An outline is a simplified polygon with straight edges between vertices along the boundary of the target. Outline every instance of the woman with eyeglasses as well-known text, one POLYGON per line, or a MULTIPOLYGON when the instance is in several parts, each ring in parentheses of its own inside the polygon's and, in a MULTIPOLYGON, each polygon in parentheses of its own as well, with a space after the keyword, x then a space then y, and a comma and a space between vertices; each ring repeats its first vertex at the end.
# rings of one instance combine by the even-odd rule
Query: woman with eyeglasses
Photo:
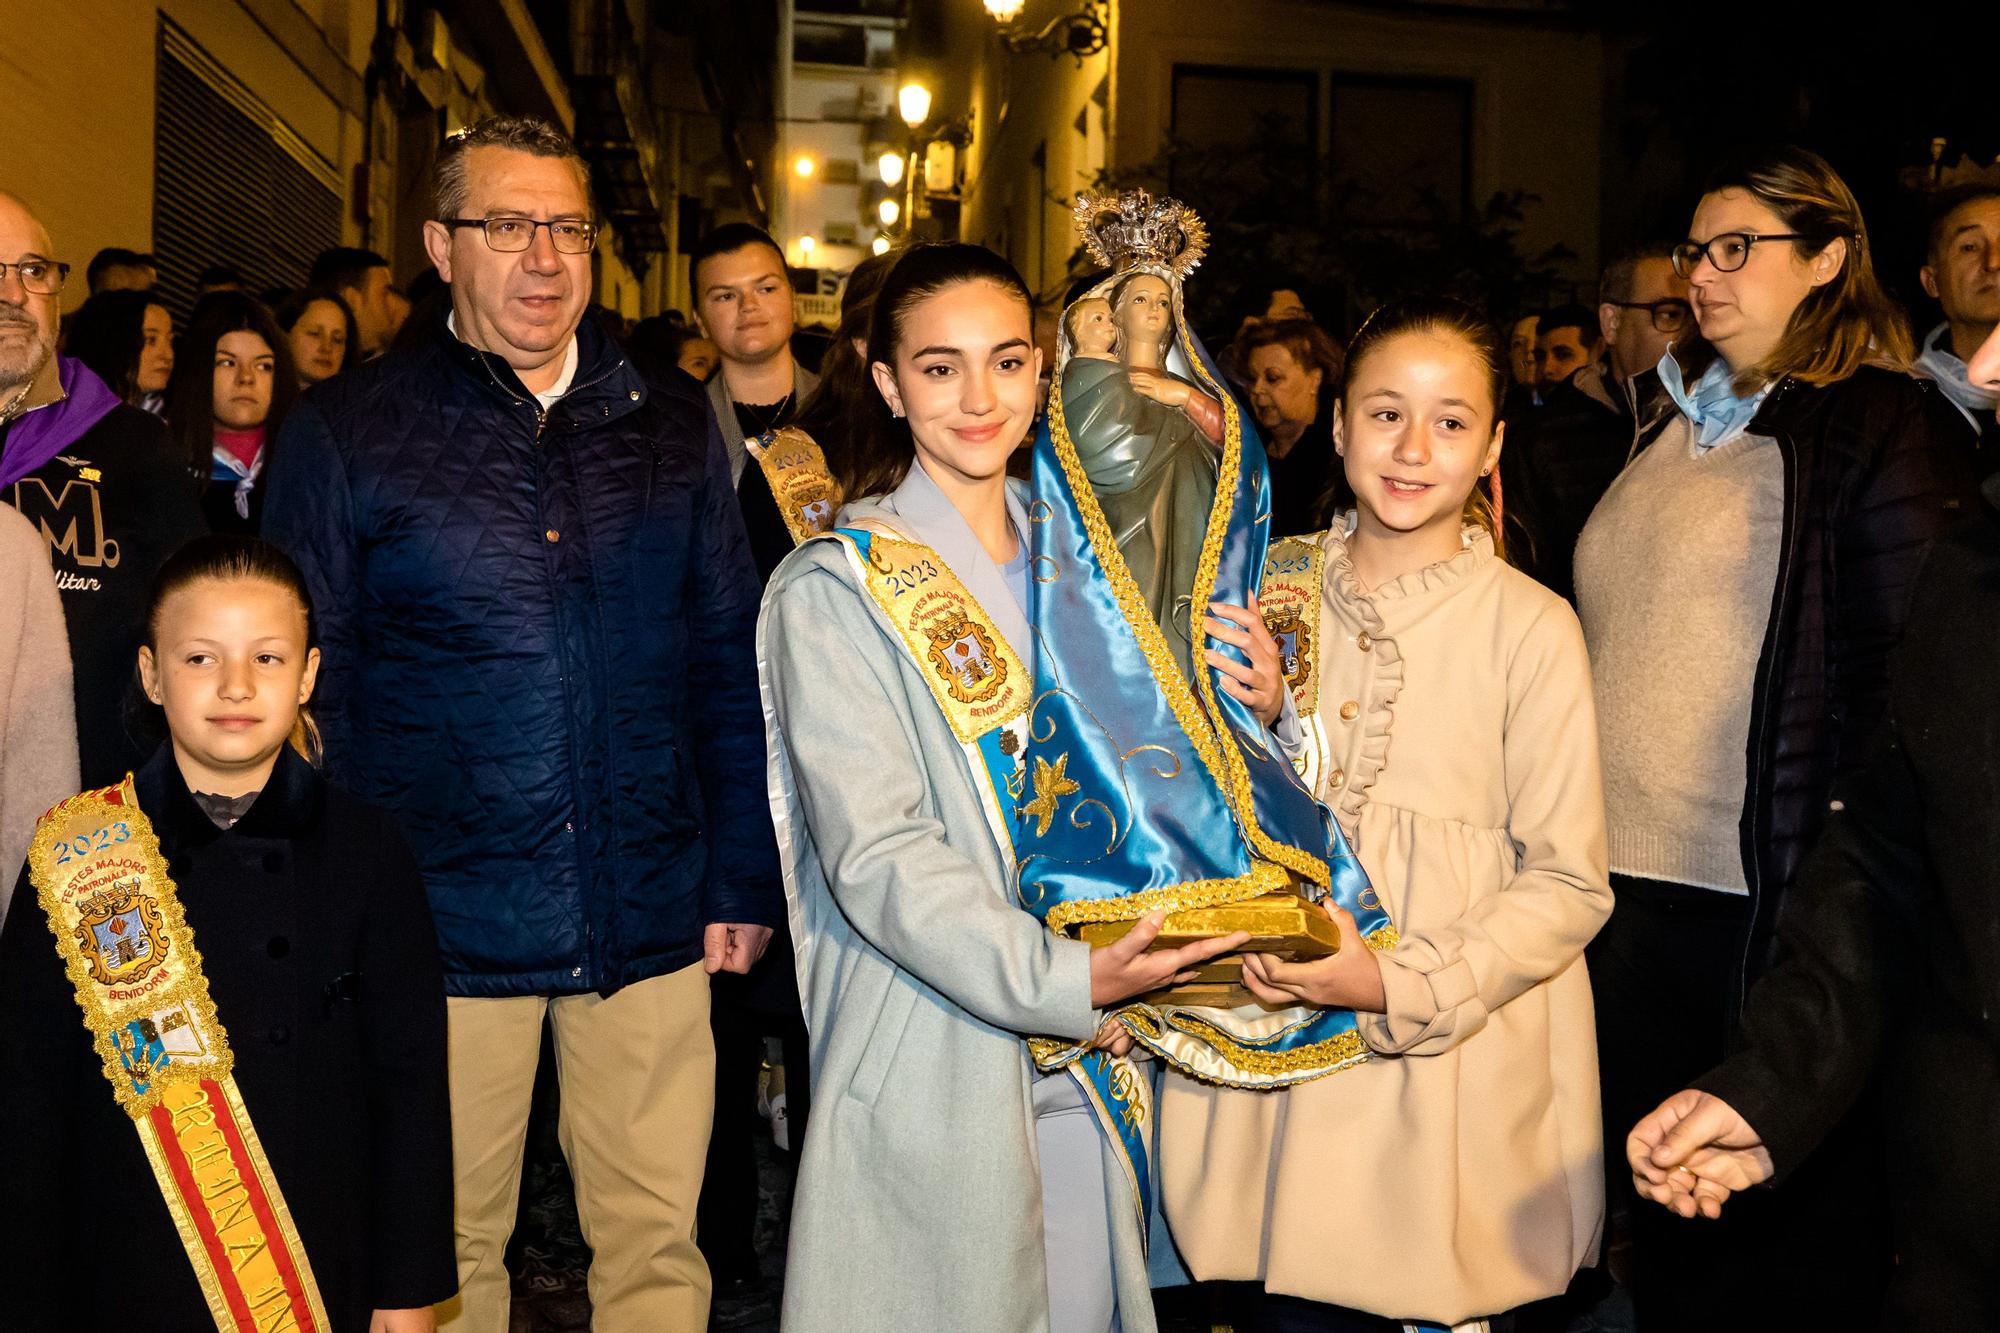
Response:
MULTIPOLYGON (((1912 338, 1873 270, 1868 233, 1852 192, 1821 157, 1790 147, 1742 159, 1713 177, 1672 260, 1714 362, 1703 367, 1676 342, 1657 369, 1673 405, 1596 507, 1576 547, 1575 576, 1601 725, 1614 917, 1590 948, 1608 1134, 1615 1140, 1643 1113, 1722 1059, 1746 989, 1768 964, 1774 921, 1845 777, 1859 769, 1885 700, 1885 665, 1927 544, 1977 493, 1960 468, 1953 408, 1908 372, 1912 338)), ((1748 1200, 1719 1222, 1634 1209, 1631 1276, 1640 1330, 1711 1326, 1871 1328, 1890 1260, 1879 1166, 1864 1124, 1802 1166, 1786 1192, 1748 1200)))

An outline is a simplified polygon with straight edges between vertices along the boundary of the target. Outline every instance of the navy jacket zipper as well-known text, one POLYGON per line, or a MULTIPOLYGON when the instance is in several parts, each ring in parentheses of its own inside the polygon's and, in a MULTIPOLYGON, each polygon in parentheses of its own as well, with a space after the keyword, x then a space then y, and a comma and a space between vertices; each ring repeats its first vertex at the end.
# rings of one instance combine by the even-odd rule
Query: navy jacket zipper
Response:
MULTIPOLYGON (((576 674, 566 655, 563 674, 565 727, 568 737, 571 800, 578 821, 586 826, 573 831, 573 853, 577 856, 583 880, 581 898, 584 933, 582 966, 572 979, 584 981, 591 989, 601 989, 590 903, 591 868, 584 840, 589 824, 583 817, 580 784, 577 779, 582 770, 577 750, 574 709, 571 702, 571 678, 576 674)), ((525 399, 501 382, 483 351, 477 356, 494 386, 510 399, 533 409, 535 414, 534 443, 541 445, 551 410, 537 398, 525 399)), ((610 367, 584 384, 573 384, 563 398, 603 383, 625 365, 622 356, 610 367)), ((534 470, 538 516, 542 514, 541 496, 543 459, 538 447, 534 470)), ((551 600, 561 617, 562 600, 559 586, 551 600)), ((558 642, 567 642, 559 625, 558 642)))

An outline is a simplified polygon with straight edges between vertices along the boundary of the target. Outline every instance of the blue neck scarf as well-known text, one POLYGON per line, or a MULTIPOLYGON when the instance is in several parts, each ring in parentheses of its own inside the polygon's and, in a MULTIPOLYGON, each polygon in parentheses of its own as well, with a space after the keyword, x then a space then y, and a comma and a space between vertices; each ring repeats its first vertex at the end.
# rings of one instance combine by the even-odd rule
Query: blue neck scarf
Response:
POLYGON ((1769 383, 1746 397, 1737 395, 1732 384, 1733 373, 1725 360, 1718 358, 1697 381, 1691 391, 1685 387, 1680 366, 1670 350, 1663 356, 1657 368, 1663 386, 1680 411, 1693 425, 1696 447, 1704 450, 1735 438, 1747 428, 1770 389, 1769 383))
POLYGON ((1926 337, 1921 355, 1916 360, 1917 367, 1935 381, 1943 395, 1969 417, 1977 428, 1980 415, 1991 416, 2000 404, 2000 396, 1969 383, 1967 363, 1954 354, 1949 345, 1949 324, 1940 324, 1926 337))

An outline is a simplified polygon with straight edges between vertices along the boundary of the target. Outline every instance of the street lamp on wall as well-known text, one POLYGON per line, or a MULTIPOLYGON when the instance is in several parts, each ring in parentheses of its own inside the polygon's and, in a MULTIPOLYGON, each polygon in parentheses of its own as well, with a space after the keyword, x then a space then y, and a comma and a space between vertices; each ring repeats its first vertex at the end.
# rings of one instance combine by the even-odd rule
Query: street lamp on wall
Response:
MULTIPOLYGON (((898 111, 910 133, 910 149, 906 163, 897 174, 907 177, 906 199, 900 214, 910 219, 910 226, 914 227, 917 215, 915 190, 918 170, 918 136, 920 128, 929 120, 933 98, 931 91, 921 83, 910 81, 901 87, 898 94, 898 111)), ((893 188, 894 182, 891 178, 886 153, 879 166, 885 181, 893 188)))
POLYGON ((893 190, 899 180, 905 185, 904 199, 899 209, 892 198, 880 202, 877 214, 886 225, 894 226, 899 219, 907 235, 914 235, 928 210, 919 207, 918 182, 928 172, 924 187, 927 197, 946 195, 956 197, 955 171, 961 155, 971 143, 972 133, 969 113, 933 119, 933 95, 925 85, 912 81, 903 85, 898 93, 898 110, 908 129, 908 152, 902 156, 885 152, 877 161, 882 180, 893 190), (942 148, 949 150, 941 165, 926 156, 942 148), (953 177, 941 186, 937 180, 953 177))
POLYGON ((984 0, 985 10, 1000 26, 999 35, 1009 51, 1016 54, 1042 52, 1052 56, 1071 55, 1081 64, 1084 59, 1105 50, 1109 44, 1108 15, 1109 0, 1084 0, 1081 9, 1055 17, 1037 31, 1018 31, 1012 26, 1024 8, 1025 0, 984 0))

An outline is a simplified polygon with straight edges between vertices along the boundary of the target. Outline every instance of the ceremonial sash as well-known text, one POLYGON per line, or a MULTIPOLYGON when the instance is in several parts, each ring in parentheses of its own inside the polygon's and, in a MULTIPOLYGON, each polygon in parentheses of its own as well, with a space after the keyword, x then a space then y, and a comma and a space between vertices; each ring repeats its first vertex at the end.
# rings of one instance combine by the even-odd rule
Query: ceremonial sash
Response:
MULTIPOLYGON (((837 542, 882 621, 912 659, 955 736, 1010 883, 1016 868, 1012 829, 1017 819, 1047 821, 1054 811, 1036 805, 1023 767, 1034 681, 1029 670, 964 584, 934 550, 875 521, 875 527, 835 529, 823 539, 837 542)), ((1065 1070, 1076 1079, 1108 1139, 1120 1149, 1141 1238, 1146 1236, 1151 1197, 1149 1148, 1151 1083, 1130 1059, 1052 1039, 1029 1038, 1031 1052, 1047 1071, 1065 1070)), ((1050 776, 1041 774, 1033 786, 1039 794, 1050 789, 1050 776)))
POLYGON ((202 962, 150 823, 139 808, 129 776, 122 785, 83 793, 58 805, 39 821, 30 852, 31 877, 114 1096, 130 1115, 218 1329, 228 1333, 328 1333, 327 1316, 293 1221, 233 1077, 233 1057, 202 972, 202 962))
POLYGON ((1282 670, 1293 698, 1298 724, 1306 745, 1293 760, 1293 765, 1307 791, 1317 791, 1328 764, 1327 739, 1317 708, 1320 658, 1318 629, 1323 592, 1324 564, 1323 532, 1300 537, 1288 537, 1273 541, 1266 558, 1259 595, 1260 609, 1268 631, 1279 646, 1282 670))
POLYGON ((745 442, 746 451, 757 461, 795 545, 831 529, 836 508, 837 488, 820 447, 807 432, 794 427, 785 427, 745 442))

